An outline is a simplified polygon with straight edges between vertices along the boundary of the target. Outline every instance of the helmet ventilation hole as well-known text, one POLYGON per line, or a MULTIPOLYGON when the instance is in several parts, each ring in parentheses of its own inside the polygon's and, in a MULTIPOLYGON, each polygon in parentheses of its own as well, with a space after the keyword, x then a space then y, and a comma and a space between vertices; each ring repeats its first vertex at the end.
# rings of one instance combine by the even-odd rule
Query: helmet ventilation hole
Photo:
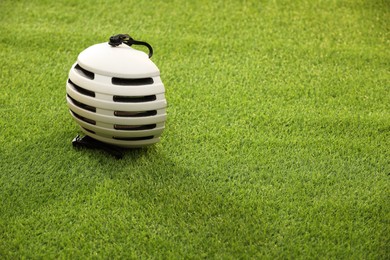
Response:
POLYGON ((133 103, 144 102, 148 102, 155 101, 156 99, 156 95, 140 96, 118 96, 114 95, 113 97, 113 101, 116 102, 133 103))
POLYGON ((114 111, 114 115, 120 117, 140 117, 149 116, 153 116, 157 114, 157 112, 156 110, 153 110, 149 111, 138 112, 130 111, 114 111))
POLYGON ((113 77, 112 80, 112 84, 115 85, 131 86, 140 85, 150 85, 154 83, 154 82, 153 78, 131 78, 121 78, 113 77))
POLYGON ((93 134, 97 134, 95 132, 91 130, 84 127, 82 127, 83 129, 93 134))
POLYGON ((75 90, 79 92, 81 94, 93 97, 95 97, 95 92, 82 88, 74 83, 69 79, 68 78, 68 83, 72 86, 73 86, 75 90))
POLYGON ((156 126, 156 124, 142 125, 121 125, 115 124, 114 127, 115 129, 120 130, 134 131, 141 130, 147 130, 154 129, 156 126))
POLYGON ((71 110, 70 110, 75 117, 83 121, 93 125, 96 125, 96 121, 89 119, 79 115, 78 114, 71 110))
POLYGON ((152 134, 151 136, 147 136, 135 137, 118 137, 114 136, 113 139, 127 141, 136 141, 149 140, 154 138, 154 137, 152 134))
POLYGON ((112 138, 118 140, 131 141, 136 141, 149 140, 154 138, 154 136, 145 136, 143 137, 114 137, 112 138))
POLYGON ((94 73, 83 68, 78 64, 76 64, 75 68, 78 73, 83 76, 89 79, 93 80, 94 78, 94 73))
POLYGON ((78 107, 83 109, 86 110, 96 113, 96 108, 82 103, 78 101, 77 101, 67 94, 68 98, 72 100, 70 101, 74 102, 72 103, 78 107))

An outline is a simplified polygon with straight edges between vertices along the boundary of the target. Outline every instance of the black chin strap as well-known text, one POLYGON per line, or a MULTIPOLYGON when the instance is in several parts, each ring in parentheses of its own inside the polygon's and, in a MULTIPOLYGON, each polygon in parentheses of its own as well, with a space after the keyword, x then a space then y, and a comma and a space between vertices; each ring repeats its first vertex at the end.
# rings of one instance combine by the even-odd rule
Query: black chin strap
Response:
POLYGON ((153 50, 151 45, 146 42, 140 41, 135 40, 127 34, 120 34, 112 36, 111 36, 109 40, 109 45, 113 46, 111 47, 116 47, 123 43, 129 46, 136 45, 142 45, 147 47, 149 51, 149 55, 148 53, 149 58, 151 58, 153 54, 153 50))

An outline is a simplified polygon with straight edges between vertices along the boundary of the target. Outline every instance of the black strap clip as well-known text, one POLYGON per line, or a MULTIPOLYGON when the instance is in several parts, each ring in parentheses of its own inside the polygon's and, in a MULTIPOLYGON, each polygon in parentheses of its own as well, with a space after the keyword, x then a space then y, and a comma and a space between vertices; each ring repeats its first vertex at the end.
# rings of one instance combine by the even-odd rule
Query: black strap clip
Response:
POLYGON ((122 159, 124 155, 124 149, 107 144, 104 143, 92 138, 92 137, 87 136, 81 137, 78 135, 73 139, 72 144, 75 147, 81 147, 95 149, 101 149, 112 155, 117 159, 122 159))
POLYGON ((147 47, 149 51, 149 55, 148 53, 149 58, 151 58, 153 54, 153 50, 151 45, 146 42, 140 41, 135 40, 127 34, 120 34, 112 36, 111 36, 109 40, 109 45, 113 46, 111 47, 116 47, 123 43, 129 46, 136 45, 142 45, 147 47))

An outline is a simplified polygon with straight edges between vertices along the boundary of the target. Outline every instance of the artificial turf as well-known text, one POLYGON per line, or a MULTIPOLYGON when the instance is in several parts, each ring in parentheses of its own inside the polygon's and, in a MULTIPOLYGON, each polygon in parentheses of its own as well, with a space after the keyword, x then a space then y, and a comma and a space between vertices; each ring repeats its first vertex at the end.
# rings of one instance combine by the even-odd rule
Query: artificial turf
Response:
POLYGON ((390 258, 390 194, 389 189, 390 167, 389 2, 385 0, 185 1, 37 1, 18 1, 0 0, 0 258, 82 259, 87 258, 217 258, 386 259, 390 258), (160 143, 146 149, 129 150, 120 161, 101 151, 72 148, 71 141, 80 131, 68 112, 65 100, 65 84, 69 70, 82 50, 117 33, 127 33, 152 45, 155 53, 152 59, 160 69, 168 103, 168 121, 160 143))

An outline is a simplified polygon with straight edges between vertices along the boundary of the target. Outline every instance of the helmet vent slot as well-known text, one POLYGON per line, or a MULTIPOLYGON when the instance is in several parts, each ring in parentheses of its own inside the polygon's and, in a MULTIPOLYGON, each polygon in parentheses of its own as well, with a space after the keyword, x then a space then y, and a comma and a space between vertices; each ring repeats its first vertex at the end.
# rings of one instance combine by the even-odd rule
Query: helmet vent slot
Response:
POLYGON ((83 121, 93 125, 96 125, 96 121, 89 119, 79 115, 71 110, 72 114, 77 118, 83 121))
POLYGON ((149 111, 141 111, 136 112, 132 111, 114 111, 114 115, 120 117, 138 117, 153 116, 157 114, 157 112, 156 110, 153 110, 149 111))
POLYGON ((115 85, 129 86, 144 85, 149 85, 154 83, 154 82, 153 78, 119 78, 113 77, 112 80, 112 84, 115 85))
POLYGON ((78 101, 77 101, 67 94, 68 97, 70 98, 74 105, 76 105, 76 106, 85 110, 92 111, 90 112, 95 112, 96 114, 96 108, 82 103, 78 101))
POLYGON ((136 141, 149 140, 154 138, 154 136, 145 136, 143 137, 114 137, 112 138, 118 140, 131 141, 136 141))
POLYGON ((147 96, 113 96, 113 101, 116 102, 133 103, 148 102, 155 101, 156 99, 156 95, 149 95, 147 96))
POLYGON ((93 80, 94 78, 94 73, 85 69, 80 66, 78 65, 80 64, 76 64, 75 68, 78 73, 83 76, 89 79, 93 80))
POLYGON ((93 134, 97 134, 95 132, 89 129, 82 127, 82 128, 88 132, 92 133, 93 134))
POLYGON ((154 129, 156 126, 156 124, 142 125, 119 125, 115 124, 114 127, 115 129, 120 130, 136 131, 139 130, 147 130, 154 129))
POLYGON ((73 83, 69 78, 68 83, 71 85, 81 94, 86 95, 91 97, 95 97, 95 92, 82 88, 74 83, 73 83))

